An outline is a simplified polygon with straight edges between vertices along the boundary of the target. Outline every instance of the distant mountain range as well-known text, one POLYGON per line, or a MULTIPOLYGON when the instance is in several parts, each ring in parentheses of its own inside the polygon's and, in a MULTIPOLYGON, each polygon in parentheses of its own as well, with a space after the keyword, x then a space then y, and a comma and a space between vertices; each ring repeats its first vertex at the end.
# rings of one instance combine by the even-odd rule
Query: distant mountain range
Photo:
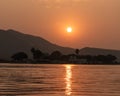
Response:
POLYGON ((106 49, 96 48, 84 47, 86 48, 82 48, 80 51, 80 54, 83 55, 94 55, 92 56, 99 55, 112 55, 116 56, 119 62, 120 62, 120 50, 116 50, 106 49))
MULTIPOLYGON (((59 46, 48 41, 40 37, 30 35, 21 33, 13 30, 0 30, 0 59, 10 59, 12 55, 18 52, 26 52, 29 56, 31 59, 31 53, 30 51, 32 47, 37 48, 43 52, 48 53, 50 53, 57 50, 63 53, 64 54, 70 54, 74 53, 75 49, 72 48, 59 46)), ((107 49, 93 48, 86 47, 81 49, 80 50, 80 54, 83 55, 104 55, 111 54, 117 56, 117 57, 120 62, 120 50, 111 50, 107 49)))

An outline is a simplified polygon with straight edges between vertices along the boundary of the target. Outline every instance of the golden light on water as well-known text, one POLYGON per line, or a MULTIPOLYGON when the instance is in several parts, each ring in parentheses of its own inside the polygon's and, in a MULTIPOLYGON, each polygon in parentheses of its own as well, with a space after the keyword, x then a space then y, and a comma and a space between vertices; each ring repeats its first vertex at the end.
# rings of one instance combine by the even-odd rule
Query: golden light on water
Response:
POLYGON ((65 76, 66 84, 66 92, 65 92, 67 96, 70 96, 72 93, 72 87, 71 89, 72 85, 72 79, 71 81, 72 77, 72 67, 73 66, 69 65, 64 66, 66 67, 66 78, 65 76))

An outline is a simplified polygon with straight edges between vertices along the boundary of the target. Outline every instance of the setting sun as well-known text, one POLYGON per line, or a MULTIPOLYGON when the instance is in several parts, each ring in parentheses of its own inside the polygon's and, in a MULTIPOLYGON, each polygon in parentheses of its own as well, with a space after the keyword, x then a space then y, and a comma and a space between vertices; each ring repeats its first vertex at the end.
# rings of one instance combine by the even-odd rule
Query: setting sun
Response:
POLYGON ((67 30, 68 33, 71 33, 72 31, 72 27, 68 27, 67 30))

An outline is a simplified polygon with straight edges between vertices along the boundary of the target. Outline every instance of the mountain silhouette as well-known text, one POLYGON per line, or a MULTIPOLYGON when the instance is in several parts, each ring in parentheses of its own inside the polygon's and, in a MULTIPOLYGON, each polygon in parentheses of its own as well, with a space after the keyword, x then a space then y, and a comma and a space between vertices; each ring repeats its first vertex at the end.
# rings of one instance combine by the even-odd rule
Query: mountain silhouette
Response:
MULTIPOLYGON (((24 52, 28 54, 29 58, 33 58, 32 57, 31 51, 30 51, 33 47, 38 49, 45 53, 52 53, 52 52, 57 50, 64 54, 71 54, 75 53, 75 49, 67 47, 63 47, 52 43, 40 37, 36 36, 28 35, 29 34, 24 34, 20 32, 13 30, 0 30, 0 59, 6 59, 4 60, 8 59, 9 60, 13 54, 17 53, 18 52, 24 52)), ((87 47, 80 49, 80 50, 79 54, 82 55, 94 55, 92 56, 99 55, 108 55, 110 54, 115 56, 119 59, 117 60, 120 61, 120 50, 112 50, 108 49, 94 48, 87 47)))
POLYGON ((120 50, 115 50, 107 49, 97 48, 85 47, 86 48, 82 48, 79 53, 82 55, 90 55, 94 56, 101 55, 113 55, 117 57, 118 62, 120 62, 120 50))
POLYGON ((33 47, 38 49, 42 51, 42 52, 49 53, 50 53, 57 50, 65 54, 73 53, 74 51, 74 49, 65 47, 62 47, 55 44, 51 43, 48 41, 40 37, 30 35, 21 33, 17 31, 11 30, 0 30, 0 59, 9 59, 11 56, 12 55, 15 53, 20 52, 26 52, 31 58, 31 53, 30 51, 32 47, 33 49, 33 47))

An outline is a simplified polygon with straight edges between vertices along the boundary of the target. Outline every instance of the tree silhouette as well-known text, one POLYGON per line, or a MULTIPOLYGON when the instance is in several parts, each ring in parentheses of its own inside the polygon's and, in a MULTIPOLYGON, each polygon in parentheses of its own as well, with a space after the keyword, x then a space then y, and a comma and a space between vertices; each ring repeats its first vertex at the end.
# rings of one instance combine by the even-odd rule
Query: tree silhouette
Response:
POLYGON ((40 58, 41 60, 44 55, 39 49, 32 48, 31 50, 33 57, 33 59, 38 61, 40 58))
POLYGON ((117 57, 112 55, 107 55, 106 58, 106 62, 109 63, 114 63, 116 61, 117 57))
POLYGON ((99 63, 106 63, 106 56, 104 55, 99 55, 97 56, 96 57, 96 62, 99 63))
POLYGON ((35 52, 35 48, 32 48, 31 51, 33 54, 35 52))
POLYGON ((14 54, 11 58, 16 61, 22 61, 27 59, 28 57, 28 55, 27 54, 23 52, 19 52, 19 53, 14 54))
POLYGON ((93 61, 93 57, 91 55, 87 55, 83 57, 86 59, 87 63, 92 63, 93 61))
POLYGON ((49 58, 53 60, 59 60, 61 58, 62 54, 60 51, 55 51, 52 53, 51 54, 49 58))
POLYGON ((62 55, 61 58, 62 61, 68 61, 70 57, 69 55, 62 55))
POLYGON ((75 51, 76 55, 79 55, 79 51, 81 50, 77 49, 75 51))

